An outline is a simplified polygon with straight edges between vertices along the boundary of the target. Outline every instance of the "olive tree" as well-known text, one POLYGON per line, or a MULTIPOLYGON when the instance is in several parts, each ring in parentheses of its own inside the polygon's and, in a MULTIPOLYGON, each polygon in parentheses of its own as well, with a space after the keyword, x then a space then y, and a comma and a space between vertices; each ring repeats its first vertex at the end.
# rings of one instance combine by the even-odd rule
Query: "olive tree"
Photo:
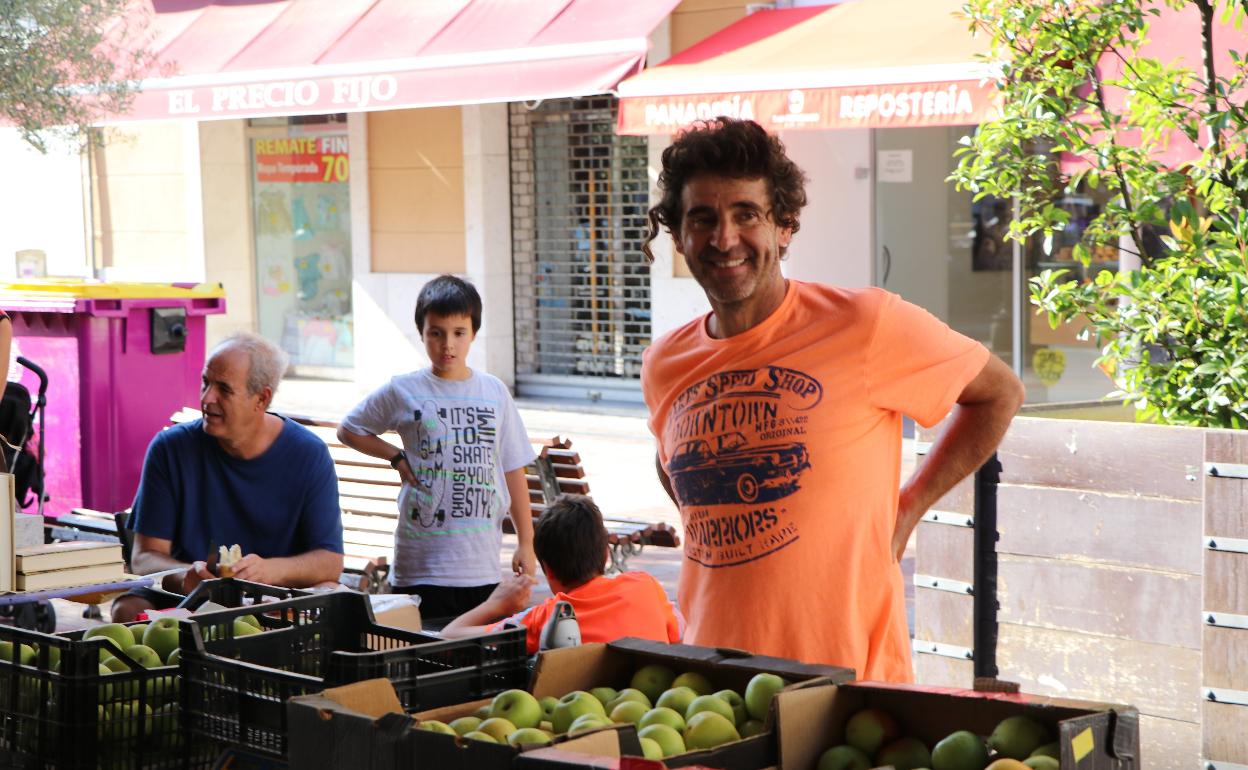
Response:
POLYGON ((90 124, 102 114, 123 112, 133 96, 136 79, 151 61, 145 50, 143 20, 123 12, 133 4, 126 0, 0 0, 0 122, 15 126, 28 143, 43 153, 55 136, 82 141, 90 124))

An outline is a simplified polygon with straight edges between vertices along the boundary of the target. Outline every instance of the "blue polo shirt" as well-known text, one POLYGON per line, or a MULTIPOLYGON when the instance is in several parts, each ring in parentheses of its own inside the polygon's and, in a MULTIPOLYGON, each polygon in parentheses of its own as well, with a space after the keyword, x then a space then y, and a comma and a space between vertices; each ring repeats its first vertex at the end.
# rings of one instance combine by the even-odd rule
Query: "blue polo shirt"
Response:
POLYGON ((217 440, 203 432, 202 419, 169 428, 157 435, 149 445, 133 510, 132 527, 145 536, 171 540, 171 557, 186 562, 206 559, 217 546, 239 544, 243 553, 254 553, 265 558, 293 556, 320 549, 343 553, 341 515, 335 470, 325 443, 305 428, 283 417, 283 429, 271 446, 260 456, 246 461, 224 453, 217 440))

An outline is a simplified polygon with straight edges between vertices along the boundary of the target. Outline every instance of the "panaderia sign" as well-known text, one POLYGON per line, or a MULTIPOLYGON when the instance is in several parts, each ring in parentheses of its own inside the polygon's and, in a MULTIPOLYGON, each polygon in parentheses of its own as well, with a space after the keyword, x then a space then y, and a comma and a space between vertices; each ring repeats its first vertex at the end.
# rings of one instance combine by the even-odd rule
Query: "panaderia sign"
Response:
POLYGON ((962 81, 711 94, 625 97, 621 99, 617 130, 619 134, 644 135, 677 133, 696 121, 722 116, 754 120, 770 130, 795 130, 942 126, 979 124, 995 116, 997 91, 988 81, 968 80, 962 81))

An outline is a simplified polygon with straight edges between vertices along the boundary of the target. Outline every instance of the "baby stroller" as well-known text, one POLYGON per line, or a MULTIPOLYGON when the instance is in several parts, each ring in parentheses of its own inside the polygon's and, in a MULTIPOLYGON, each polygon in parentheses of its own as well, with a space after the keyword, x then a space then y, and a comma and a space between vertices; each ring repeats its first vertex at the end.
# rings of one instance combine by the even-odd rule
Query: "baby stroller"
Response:
POLYGON ((18 382, 7 382, 0 404, 0 454, 2 454, 4 470, 15 476, 15 494, 18 507, 25 509, 35 504, 37 514, 42 516, 44 503, 44 418, 48 380, 46 373, 40 367, 24 357, 17 356, 17 363, 34 373, 40 383, 34 403, 27 388, 18 382), (34 441, 34 425, 38 417, 38 438, 34 441))

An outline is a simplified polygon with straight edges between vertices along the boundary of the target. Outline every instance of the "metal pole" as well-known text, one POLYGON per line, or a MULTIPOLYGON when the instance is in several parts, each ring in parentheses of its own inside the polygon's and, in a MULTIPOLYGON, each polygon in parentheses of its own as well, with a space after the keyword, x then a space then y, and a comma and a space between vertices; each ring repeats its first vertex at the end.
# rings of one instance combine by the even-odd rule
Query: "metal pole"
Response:
POLYGON ((998 634, 998 613, 997 584, 998 568, 996 544, 998 538, 997 523, 997 490, 1002 467, 995 452, 975 474, 974 533, 973 620, 974 677, 996 678, 998 672, 996 653, 998 634))

